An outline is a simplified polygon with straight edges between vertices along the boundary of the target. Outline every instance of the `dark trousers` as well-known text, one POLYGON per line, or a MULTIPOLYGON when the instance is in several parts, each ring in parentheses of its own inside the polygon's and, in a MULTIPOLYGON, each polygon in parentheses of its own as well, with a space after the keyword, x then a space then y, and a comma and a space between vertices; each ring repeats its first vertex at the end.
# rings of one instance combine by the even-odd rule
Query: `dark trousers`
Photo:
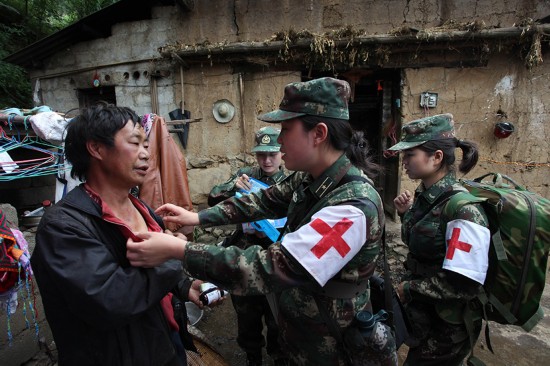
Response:
POLYGON ((179 365, 184 366, 188 365, 187 364, 187 359, 186 352, 179 333, 176 331, 172 331, 171 334, 172 341, 177 355, 179 365))
POLYGON ((280 357, 280 348, 278 342, 278 327, 274 318, 266 297, 264 296, 243 296, 231 295, 232 303, 237 315, 238 331, 237 344, 249 355, 261 358, 262 348, 267 345, 266 350, 269 355, 273 357, 280 357), (262 333, 264 325, 264 320, 267 327, 267 343, 262 333))

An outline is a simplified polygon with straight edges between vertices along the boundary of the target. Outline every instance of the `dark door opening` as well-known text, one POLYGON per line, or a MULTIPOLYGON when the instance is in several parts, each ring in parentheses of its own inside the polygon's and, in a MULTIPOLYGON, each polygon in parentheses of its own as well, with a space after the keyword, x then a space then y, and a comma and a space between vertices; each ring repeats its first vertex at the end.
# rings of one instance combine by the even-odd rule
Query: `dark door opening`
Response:
MULTIPOLYGON (((394 139, 398 134, 397 129, 400 125, 401 77, 400 70, 395 69, 381 70, 357 69, 341 73, 338 77, 349 82, 352 90, 349 106, 350 116, 350 123, 353 129, 363 131, 368 141, 371 155, 374 156, 374 162, 380 165, 382 169, 381 173, 375 178, 374 183, 383 201, 385 211, 395 219, 395 212, 393 201, 399 190, 399 156, 389 154, 385 151, 394 143, 394 139)), ((320 74, 313 77, 329 76, 320 74)), ((311 80, 304 77, 303 80, 311 80)))
POLYGON ((92 88, 82 89, 78 89, 79 108, 86 108, 91 106, 99 102, 105 102, 116 105, 116 97, 115 88, 112 86, 105 87, 92 88))

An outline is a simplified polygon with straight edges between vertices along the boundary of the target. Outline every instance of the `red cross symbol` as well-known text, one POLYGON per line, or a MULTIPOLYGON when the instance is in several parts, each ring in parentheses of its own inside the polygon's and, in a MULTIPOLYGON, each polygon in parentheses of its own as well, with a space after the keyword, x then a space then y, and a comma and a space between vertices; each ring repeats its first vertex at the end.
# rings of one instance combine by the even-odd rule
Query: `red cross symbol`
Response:
POLYGON ((317 218, 309 225, 324 237, 311 249, 311 250, 316 257, 320 259, 331 247, 334 247, 343 258, 351 249, 342 236, 354 223, 350 220, 346 218, 341 220, 332 227, 331 227, 321 219, 317 218))
POLYGON ((454 256, 455 250, 456 249, 461 250, 466 252, 470 252, 472 245, 465 242, 459 241, 460 232, 460 228, 454 228, 452 234, 451 239, 447 240, 448 246, 446 254, 446 259, 452 260, 454 256))

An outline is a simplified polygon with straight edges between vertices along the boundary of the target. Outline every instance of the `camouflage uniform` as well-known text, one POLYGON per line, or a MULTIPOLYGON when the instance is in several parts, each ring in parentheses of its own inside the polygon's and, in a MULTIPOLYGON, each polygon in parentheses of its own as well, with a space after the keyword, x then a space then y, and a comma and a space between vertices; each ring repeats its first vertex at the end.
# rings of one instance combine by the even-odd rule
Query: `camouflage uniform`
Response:
MULTIPOLYGON (((231 294, 232 304, 237 314, 238 328, 237 344, 247 353, 249 359, 260 363, 262 358, 262 349, 266 344, 262 331, 264 318, 267 328, 267 353, 275 359, 280 358, 280 348, 278 344, 278 328, 269 305, 265 296, 251 296, 245 297, 231 294)), ((212 188, 208 200, 209 205, 212 206, 230 197, 234 196, 237 191, 235 184, 238 178, 244 174, 248 176, 259 180, 267 184, 272 185, 284 179, 286 175, 283 168, 271 176, 266 175, 260 167, 243 167, 226 182, 212 188)), ((273 242, 267 237, 261 238, 254 234, 244 234, 241 224, 237 224, 237 230, 223 242, 223 247, 234 245, 244 250, 253 245, 260 245, 264 250, 273 242)))
MULTIPOLYGON (((183 265, 192 275, 215 283, 235 294, 252 295, 278 293, 279 323, 282 348, 294 365, 344 365, 344 354, 322 318, 312 294, 317 293, 326 307, 342 328, 348 326, 357 312, 370 306, 368 289, 349 299, 333 298, 322 295, 322 289, 312 277, 277 242, 264 251, 260 246, 252 246, 245 250, 235 247, 224 248, 193 243, 188 243, 183 265)), ((368 280, 374 270, 384 223, 384 216, 379 195, 369 183, 352 181, 339 185, 344 176, 362 176, 361 172, 351 164, 347 156, 343 155, 315 181, 309 174, 302 172, 294 173, 278 184, 256 194, 245 196, 239 199, 232 198, 199 213, 200 223, 206 225, 217 225, 288 216, 288 232, 292 232, 309 222, 312 215, 324 207, 346 204, 355 206, 364 213, 367 223, 366 241, 359 251, 331 280, 346 284, 357 284, 368 280)), ((376 365, 379 360, 373 359, 368 361, 376 365)), ((395 354, 395 348, 390 353, 395 354)))
MULTIPOLYGON (((474 302, 468 302, 475 298, 481 285, 474 281, 457 273, 444 270, 442 266, 447 250, 445 231, 448 222, 455 219, 463 219, 488 228, 488 219, 480 204, 468 204, 459 209, 452 218, 443 217, 442 212, 447 201, 438 201, 441 195, 449 191, 465 191, 456 178, 452 171, 426 190, 422 184, 416 189, 414 204, 402 217, 402 239, 410 250, 405 265, 408 271, 404 279, 405 308, 412 324, 414 339, 409 342, 410 349, 404 365, 461 365, 463 360, 471 352, 471 342, 464 322, 465 310, 475 318, 472 339, 475 344, 481 328, 481 320, 474 302), (419 219, 419 215, 428 212, 425 216, 419 219)), ((453 117, 449 113, 420 119, 404 126, 402 130, 402 141, 390 148, 390 150, 402 150, 416 147, 430 140, 455 138, 453 117)))

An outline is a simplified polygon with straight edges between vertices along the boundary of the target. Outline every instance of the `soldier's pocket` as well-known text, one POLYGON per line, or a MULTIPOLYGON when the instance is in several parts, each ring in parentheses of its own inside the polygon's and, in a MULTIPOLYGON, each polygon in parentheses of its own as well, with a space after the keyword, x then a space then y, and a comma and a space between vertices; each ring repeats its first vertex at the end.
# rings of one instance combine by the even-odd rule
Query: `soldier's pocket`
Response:
POLYGON ((439 221, 428 221, 426 222, 421 222, 415 226, 415 227, 409 238, 409 250, 413 253, 415 257, 423 258, 424 257, 433 255, 437 247, 441 245, 440 241, 444 243, 444 239, 440 232, 440 225, 439 221))

